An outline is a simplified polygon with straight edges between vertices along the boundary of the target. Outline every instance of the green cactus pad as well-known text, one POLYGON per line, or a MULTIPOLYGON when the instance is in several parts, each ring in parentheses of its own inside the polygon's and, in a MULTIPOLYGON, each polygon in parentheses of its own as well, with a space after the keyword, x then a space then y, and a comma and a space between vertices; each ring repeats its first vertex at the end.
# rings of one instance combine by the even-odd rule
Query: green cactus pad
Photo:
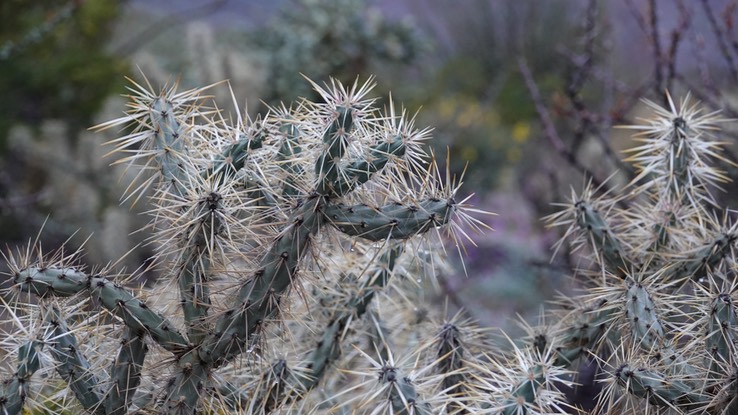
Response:
POLYGON ((4 380, 2 384, 0 384, 0 413, 11 415, 15 415, 19 414, 23 407, 28 391, 26 384, 27 380, 21 379, 14 375, 12 378, 4 380))
POLYGON ((286 361, 282 359, 278 359, 269 366, 261 375, 256 390, 247 390, 239 389, 229 382, 221 382, 218 386, 217 391, 220 396, 231 409, 251 413, 268 414, 273 412, 291 400, 302 398, 304 390, 301 389, 300 380, 303 375, 295 375, 289 368, 286 361))
POLYGON ((367 159, 353 162, 345 169, 345 174, 340 176, 331 186, 334 192, 338 197, 347 194, 359 186, 369 181, 374 174, 385 167, 391 157, 402 157, 405 153, 406 147, 402 136, 397 135, 391 141, 379 143, 371 148, 367 159))
POLYGON ((699 393, 691 386, 684 382, 669 378, 664 374, 654 370, 643 368, 633 368, 627 364, 623 364, 616 371, 614 375, 618 382, 631 394, 647 400, 653 405, 667 407, 677 406, 685 410, 694 410, 703 406, 709 401, 707 397, 699 393))
POLYGON ((324 134, 323 138, 326 148, 316 162, 315 168, 315 172, 319 179, 316 191, 322 195, 331 196, 335 194, 331 186, 339 177, 343 170, 340 167, 340 163, 347 149, 349 141, 349 136, 353 127, 354 122, 351 108, 342 107, 338 107, 336 117, 324 134))
POLYGON ((625 253, 621 244, 610 229, 607 223, 599 213, 588 202, 580 201, 575 204, 577 221, 579 227, 587 232, 610 272, 623 278, 626 270, 630 269, 631 262, 626 258, 625 253))
POLYGON ((340 342, 346 326, 351 319, 362 317, 366 311, 375 294, 375 290, 384 287, 389 281, 397 259, 402 254, 404 247, 399 244, 394 244, 377 262, 379 271, 377 275, 367 281, 357 295, 351 298, 346 305, 345 310, 337 312, 324 332, 320 340, 308 359, 310 370, 302 382, 305 390, 309 391, 315 387, 323 376, 329 364, 340 355, 340 342))
POLYGON ((122 319, 125 324, 134 331, 144 331, 163 347, 171 352, 178 354, 187 346, 187 342, 183 336, 177 332, 174 325, 162 316, 148 308, 146 304, 136 298, 122 287, 118 286, 105 278, 92 276, 73 268, 47 268, 29 267, 17 273, 14 278, 14 282, 19 285, 20 290, 30 292, 41 297, 53 296, 62 297, 68 297, 87 292, 113 314, 122 319))
POLYGON ((165 182, 171 185, 170 189, 180 196, 185 194, 186 190, 182 187, 185 182, 184 177, 185 177, 182 165, 182 159, 186 156, 187 150, 182 137, 183 131, 179 123, 176 118, 173 104, 163 97, 159 97, 152 102, 150 116, 152 128, 155 134, 154 139, 155 148, 158 150, 156 158, 163 178, 165 182))
MULTIPOLYGON (((308 392, 316 387, 324 376, 330 363, 340 356, 340 351, 342 336, 347 325, 350 321, 358 319, 365 314, 370 303, 375 295, 376 290, 382 288, 388 283, 398 257, 402 254, 404 249, 403 245, 396 243, 380 257, 377 263, 377 274, 368 280, 353 298, 348 300, 345 309, 336 312, 327 328, 323 332, 321 338, 307 359, 308 365, 308 370, 298 376, 292 373, 287 366, 285 361, 280 359, 274 362, 266 372, 262 374, 262 384, 278 386, 278 387, 269 386, 266 392, 261 392, 260 397, 256 398, 260 408, 269 408, 266 413, 271 412, 275 403, 279 403, 289 400, 296 401, 300 399, 308 392)), ((223 391, 224 397, 234 409, 239 405, 243 405, 248 398, 231 386, 226 385, 223 391)))
POLYGON ((254 407, 259 409, 259 411, 267 414, 272 412, 281 406, 287 395, 286 391, 290 389, 292 384, 290 380, 296 378, 289 369, 285 360, 281 359, 273 363, 266 372, 262 374, 260 384, 262 388, 254 403, 254 407))
POLYGON ((164 414, 176 415, 179 414, 194 414, 198 413, 198 405, 199 399, 205 394, 205 387, 209 371, 207 367, 196 361, 195 353, 189 353, 177 362, 177 373, 173 382, 171 382, 167 391, 167 396, 162 409, 164 414))
POLYGON ((203 321, 207 316, 210 305, 210 294, 207 280, 210 266, 208 254, 202 245, 196 245, 188 248, 183 256, 184 263, 177 279, 184 318, 187 326, 187 340, 193 344, 199 344, 206 335, 208 330, 203 321))
POLYGON ((40 367, 40 362, 38 353, 43 347, 43 342, 36 340, 29 340, 20 347, 18 351, 18 365, 16 373, 16 376, 22 379, 26 379, 33 375, 40 367))
MULTIPOLYGON (((546 381, 544 373, 546 369, 541 365, 537 365, 529 369, 529 378, 515 385, 512 390, 512 397, 505 400, 502 404, 503 409, 500 413, 503 415, 515 415, 521 413, 521 400, 525 402, 531 403, 535 402, 539 389, 543 386, 546 381)), ((524 408, 522 413, 526 413, 524 408)))
POLYGON ((92 371, 89 363, 80 351, 76 337, 69 330, 58 309, 53 307, 48 310, 47 323, 52 327, 53 340, 47 342, 48 349, 57 362, 56 369, 57 373, 66 381, 80 403, 88 410, 98 414, 104 414, 104 408, 100 403, 105 391, 101 389, 99 379, 92 371))
POLYGON ((450 219, 455 207, 454 199, 427 199, 415 205, 391 204, 376 208, 364 204, 349 206, 341 204, 327 206, 323 212, 327 222, 331 224, 343 233, 373 241, 380 241, 388 239, 404 239, 427 232, 439 226, 445 225, 450 219))
POLYGON ((217 212, 222 209, 222 196, 215 192, 209 192, 203 198, 191 215, 192 225, 180 243, 186 244, 182 249, 182 253, 175 266, 177 273, 177 280, 185 322, 187 326, 187 336, 190 343, 199 344, 208 332, 204 322, 211 304, 208 281, 211 276, 211 253, 208 247, 213 245, 213 239, 221 237, 222 218, 217 212))
POLYGON ((555 342, 556 346, 555 348, 556 356, 554 361, 554 365, 562 367, 568 367, 585 351, 589 349, 594 349, 600 344, 603 337, 607 331, 607 324, 613 319, 616 309, 612 307, 607 307, 607 301, 602 300, 597 307, 584 309, 575 315, 576 320, 563 326, 556 335, 555 342))
POLYGON ((738 318, 736 315, 736 310, 731 297, 726 293, 721 293, 714 298, 710 305, 709 318, 707 323, 705 345, 712 360, 710 364, 710 374, 713 376, 724 374, 725 363, 733 361, 733 355, 735 352, 735 331, 738 326, 738 318))
POLYGON ((736 240, 738 240, 738 236, 728 233, 720 235, 712 242, 702 248, 688 260, 678 265, 673 273, 675 279, 690 278, 697 281, 706 277, 709 270, 714 270, 730 252, 736 240))
POLYGON ((273 244, 261 261, 261 267, 241 288, 231 309, 222 315, 216 323, 215 332, 207 336, 199 350, 199 356, 202 361, 217 367, 225 363, 242 352, 250 337, 276 309, 278 299, 289 287, 296 274, 296 266, 309 248, 312 235, 317 232, 321 222, 320 216, 317 212, 321 205, 322 198, 314 195, 304 203, 291 219, 291 224, 273 244))
POLYGON ((664 330, 660 320, 656 313, 656 308, 650 295, 644 286, 639 283, 634 283, 629 285, 625 294, 626 298, 625 311, 627 320, 630 325, 632 335, 644 351, 648 352, 657 350, 662 347, 664 339, 664 330))
POLYGON ((231 178, 240 170, 243 168, 251 151, 262 147, 265 135, 259 134, 253 137, 240 136, 238 141, 225 148, 219 156, 213 162, 211 167, 202 174, 203 178, 216 176, 220 177, 218 183, 222 183, 231 178))
MULTIPOLYGON (((436 370, 438 374, 443 375, 441 386, 444 394, 453 397, 459 397, 464 395, 467 389, 466 383, 466 377, 461 371, 464 366, 464 347, 460 330, 455 324, 449 323, 445 323, 442 327, 437 336, 437 350, 436 354, 437 368, 436 370)), ((456 413, 463 414, 468 413, 468 411, 456 403, 452 401, 450 406, 456 413)))
POLYGON ((44 347, 44 343, 37 340, 30 340, 21 345, 18 351, 18 363, 16 372, 10 379, 4 380, 0 386, 0 413, 11 415, 16 415, 21 411, 29 390, 28 390, 30 378, 40 367, 39 351, 44 347))
POLYGON ((115 361, 112 366, 110 372, 110 376, 112 384, 104 401, 105 413, 108 415, 125 415, 132 401, 133 396, 140 383, 141 377, 141 372, 148 349, 143 336, 146 332, 137 332, 127 329, 121 341, 121 346, 115 361))
POLYGON ((390 383, 389 400, 394 414, 403 415, 429 415, 432 413, 428 405, 419 401, 419 397, 414 385, 410 379, 402 376, 397 368, 386 365, 380 369, 379 381, 385 384, 390 383))
POLYGON ((282 197, 289 198, 297 196, 301 193, 296 186, 297 178, 304 174, 304 171, 300 165, 292 161, 296 157, 301 153, 301 148, 299 143, 300 135, 300 129, 293 123, 285 123, 280 128, 280 132, 285 134, 285 138, 280 148, 277 160, 280 164, 281 169, 285 172, 286 176, 283 183, 282 192, 282 197))

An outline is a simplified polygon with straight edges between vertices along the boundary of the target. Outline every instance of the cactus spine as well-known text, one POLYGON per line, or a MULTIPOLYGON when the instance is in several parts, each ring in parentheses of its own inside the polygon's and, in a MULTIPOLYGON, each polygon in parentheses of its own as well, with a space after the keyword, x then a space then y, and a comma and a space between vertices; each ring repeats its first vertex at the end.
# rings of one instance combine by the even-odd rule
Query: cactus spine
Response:
POLYGON ((428 137, 392 105, 379 112, 366 97, 372 85, 315 87, 323 103, 304 101, 290 109, 276 108, 262 119, 226 121, 222 113, 206 106, 201 90, 155 92, 133 83, 129 114, 99 126, 101 130, 132 123, 134 131, 111 142, 141 169, 125 198, 152 197, 152 238, 160 249, 156 262, 164 272, 156 287, 136 287, 132 280, 107 269, 88 271, 75 264, 77 254, 44 256, 36 245, 9 257, 12 285, 3 304, 15 327, 31 326, 1 343, 18 347, 4 359, 12 369, 0 387, 0 410, 17 415, 27 406, 37 409, 45 393, 63 397, 56 412, 82 410, 100 415, 145 411, 165 414, 227 412, 248 413, 529 414, 560 413, 570 408, 561 386, 573 386, 579 363, 597 364, 605 381, 592 413, 732 414, 738 406, 738 365, 736 357, 735 243, 738 232, 711 192, 727 175, 711 166, 720 157, 720 143, 712 136, 720 119, 686 100, 667 109, 648 103, 656 113, 636 138, 643 141, 630 158, 640 172, 619 197, 600 195, 589 186, 548 221, 564 231, 592 266, 579 272, 584 279, 583 294, 563 300, 525 339, 500 341, 458 315, 449 321, 426 309, 416 280, 423 268, 437 261, 426 237, 448 231, 452 240, 467 235, 461 225, 480 226, 450 180, 444 182, 419 145, 428 137))
MULTIPOLYGON (((595 359, 606 382, 592 413, 625 413, 724 414, 733 405, 736 362, 734 317, 736 311, 734 303, 735 284, 730 282, 735 268, 734 246, 737 234, 724 207, 722 213, 712 192, 727 176, 712 165, 718 160, 726 161, 720 154, 721 143, 713 136, 721 119, 714 113, 705 113, 687 98, 677 105, 668 97, 669 109, 646 101, 654 114, 644 125, 629 127, 641 131, 635 138, 643 143, 631 151, 630 160, 640 172, 620 196, 595 195, 596 189, 587 188, 579 195, 575 194, 565 210, 547 218, 553 226, 567 226, 565 238, 573 237, 596 271, 582 270, 586 287, 583 295, 566 300, 571 312, 554 311, 553 323, 546 327, 543 340, 554 352, 547 362, 550 367, 575 368, 578 361, 595 359)), ((538 388, 552 387, 556 380, 553 376, 538 388)))
MULTIPOLYGON (((53 329, 19 348, 17 373, 6 380, 0 394, 0 408, 4 413, 19 414, 30 391, 28 385, 41 364, 37 354, 47 352, 49 362, 85 410, 97 414, 122 414, 137 410, 174 414, 216 410, 268 413, 301 408, 309 397, 344 354, 343 342, 370 307, 376 295, 388 286, 407 243, 418 243, 444 228, 451 232, 461 222, 477 225, 454 199, 456 189, 439 180, 435 165, 420 148, 429 131, 414 129, 413 123, 390 104, 387 112, 378 111, 366 97, 374 83, 314 86, 324 103, 302 101, 292 109, 276 108, 263 118, 252 121, 239 115, 234 123, 225 120, 220 112, 208 107, 202 89, 180 92, 168 87, 159 93, 133 82, 128 114, 97 127, 100 131, 127 124, 135 127, 132 133, 112 140, 113 154, 123 154, 140 172, 129 188, 125 199, 151 197, 153 206, 152 239, 160 249, 156 262, 165 272, 157 289, 135 288, 128 279, 108 271, 88 272, 74 264, 76 256, 31 257, 37 246, 11 259, 13 290, 9 292, 15 313, 32 315, 34 308, 24 301, 27 293, 37 298, 48 315, 42 324, 53 329), (317 277, 348 285, 323 314, 330 316, 326 322, 312 317, 313 310, 296 319, 290 309, 313 301, 299 298, 317 277), (295 364, 279 356, 270 361, 258 351, 280 341, 286 349, 298 347, 302 358, 295 364), (104 311, 100 316, 76 309, 63 314, 69 303, 89 298, 89 308, 104 311), (303 330, 305 335, 288 340, 279 330, 303 330), (175 309, 158 298, 176 291, 175 309), (103 367, 104 356, 117 348, 116 356, 103 367), (355 249, 362 253, 359 262, 347 259, 355 249), (243 360, 257 359, 258 365, 243 366, 243 360), (80 344, 79 334, 92 344, 80 344)), ((379 383, 390 386, 389 407, 396 413, 430 412, 426 404, 420 404, 410 378, 399 375, 399 368, 387 366, 379 383)))

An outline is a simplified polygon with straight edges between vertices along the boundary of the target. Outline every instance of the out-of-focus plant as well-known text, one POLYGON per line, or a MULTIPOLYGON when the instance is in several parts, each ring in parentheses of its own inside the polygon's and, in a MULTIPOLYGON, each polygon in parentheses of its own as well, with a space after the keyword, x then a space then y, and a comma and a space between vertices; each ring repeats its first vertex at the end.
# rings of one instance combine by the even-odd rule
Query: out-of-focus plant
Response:
POLYGON ((92 116, 99 108, 103 99, 123 83, 116 80, 116 75, 125 70, 124 62, 110 55, 105 49, 114 19, 118 16, 119 2, 110 0, 96 1, 68 1, 57 9, 50 9, 47 1, 8 0, 0 4, 0 70, 0 88, 5 96, 0 105, 0 144, 4 143, 8 128, 18 122, 34 124, 44 119, 64 119, 79 128, 89 125, 92 116))
POLYGON ((521 164, 532 162, 531 157, 521 156, 531 153, 530 137, 538 128, 534 123, 536 112, 527 95, 524 81, 517 69, 517 58, 522 54, 529 56, 533 72, 540 77, 542 86, 549 92, 563 88, 564 82, 559 73, 569 61, 553 45, 573 48, 578 40, 578 25, 561 23, 573 21, 578 15, 580 5, 564 1, 536 2, 471 0, 463 2, 433 2, 418 0, 412 3, 429 10, 417 18, 426 33, 435 33, 433 53, 424 55, 417 66, 427 71, 419 71, 420 79, 417 85, 418 106, 423 105, 425 117, 433 118, 439 145, 451 147, 458 158, 451 160, 452 171, 459 173, 467 168, 467 180, 484 194, 500 186, 509 186, 515 176, 511 173, 521 164))
MULTIPOLYGON (((556 194, 566 189, 558 185, 583 176, 590 178, 596 186, 604 182, 614 168, 621 173, 604 186, 630 181, 635 175, 634 168, 622 162, 619 152, 630 145, 630 137, 612 126, 633 123, 633 117, 640 115, 639 100, 644 97, 667 106, 664 89, 680 95, 688 93, 702 101, 704 105, 715 110, 719 109, 728 117, 735 117, 738 113, 735 103, 735 80, 738 75, 738 39, 734 23, 738 18, 738 9, 730 2, 703 0, 693 2, 653 0, 634 2, 605 3, 588 0, 579 12, 576 28, 578 41, 570 45, 559 43, 551 46, 565 61, 558 69, 559 86, 551 89, 550 78, 539 72, 535 54, 527 53, 515 61, 527 88, 529 104, 534 104, 539 126, 534 128, 534 143, 549 157, 534 157, 540 162, 520 171, 518 181, 526 196, 543 212, 550 212, 550 205, 556 194)), ((730 191, 715 196, 722 200, 732 199, 737 181, 725 184, 730 191)), ((738 157, 735 145, 727 144, 725 158, 735 161, 738 157)), ((736 138, 736 130, 730 126, 724 131, 725 137, 736 138)))
MULTIPOLYGON (((88 197, 77 192, 94 177, 85 161, 88 150, 80 133, 91 124, 93 116, 99 111, 105 98, 123 85, 118 74, 127 67, 123 60, 111 56, 106 49, 112 25, 118 15, 120 4, 115 1, 63 1, 52 7, 49 2, 32 0, 11 0, 0 3, 0 85, 4 98, 0 104, 0 219, 4 243, 18 240, 39 227, 57 199, 47 200, 49 184, 65 178, 73 186, 60 192, 77 195, 75 206, 88 197), (44 160, 45 150, 63 151, 54 158, 44 160), (65 160, 68 153, 79 153, 69 160, 65 160), (68 165, 59 166, 63 159, 68 165)), ((62 229, 49 223, 46 236, 64 240, 79 228, 62 229)))
POLYGON ((390 19, 378 8, 370 7, 364 0, 288 0, 273 21, 253 33, 254 40, 267 54, 268 90, 264 91, 263 98, 266 102, 290 101, 303 96, 310 96, 313 92, 306 87, 301 74, 313 79, 320 79, 329 76, 348 82, 357 76, 369 72, 374 73, 383 66, 410 62, 415 59, 424 47, 416 27, 408 20, 395 21, 390 19))

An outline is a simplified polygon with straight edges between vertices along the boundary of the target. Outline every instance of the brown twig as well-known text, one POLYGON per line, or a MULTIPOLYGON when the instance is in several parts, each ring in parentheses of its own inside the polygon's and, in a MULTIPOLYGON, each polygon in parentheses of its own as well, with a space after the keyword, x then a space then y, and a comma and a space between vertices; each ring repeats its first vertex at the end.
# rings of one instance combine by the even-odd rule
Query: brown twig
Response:
POLYGON ((597 11, 596 2, 591 0, 587 8, 585 21, 584 40, 584 52, 581 65, 576 65, 566 90, 566 94, 573 106, 576 123, 571 147, 571 151, 576 153, 584 140, 585 132, 590 128, 589 118, 583 115, 588 111, 580 94, 582 88, 589 77, 594 59, 594 42, 596 38, 596 26, 595 24, 597 11))
POLYGON ((584 41, 583 53, 573 60, 574 69, 566 89, 566 94, 572 104, 573 110, 571 115, 576 121, 570 152, 576 153, 579 147, 583 144, 588 133, 595 136, 601 144, 606 157, 621 170, 629 173, 630 169, 615 153, 609 141, 603 135, 602 131, 610 128, 612 124, 610 117, 590 110, 582 97, 581 92, 586 83, 592 76, 595 59, 595 42, 597 38, 597 9, 598 1, 590 0, 586 11, 583 37, 584 41))
POLYGON ((601 180, 597 178, 593 172, 579 161, 576 155, 564 142, 559 135, 547 109, 543 102, 537 85, 532 75, 524 57, 520 56, 518 60, 519 69, 523 77, 530 96, 536 108, 538 115, 543 127, 545 135, 549 142, 558 153, 563 158, 573 167, 586 177, 590 177, 596 188, 599 188, 606 192, 610 190, 608 186, 601 180))
POLYGON ((634 3, 630 0, 626 0, 625 3, 639 27, 644 34, 648 35, 649 32, 647 23, 634 3))
POLYGON ((597 1, 590 0, 586 12, 584 31, 584 52, 582 56, 581 62, 577 65, 571 80, 567 88, 567 92, 575 94, 580 91, 586 81, 589 77, 594 59, 594 44, 597 37, 597 28, 596 24, 597 10, 597 1))
POLYGON ((666 98, 662 93, 662 86, 664 85, 663 72, 663 54, 660 39, 658 32, 659 25, 658 20, 658 12, 656 2, 655 0, 649 0, 648 4, 649 10, 649 19, 650 37, 653 50, 654 66, 654 76, 655 80, 654 85, 656 96, 663 96, 664 104, 669 104, 666 102, 666 98))
POLYGON ((730 52, 726 43, 724 31, 717 21, 717 19, 708 0, 701 0, 701 4, 716 38, 719 49, 727 64, 729 70, 734 80, 738 80, 738 67, 733 56, 730 52))
POLYGON ((730 34, 730 43, 734 53, 738 54, 738 40, 735 36, 734 26, 735 28, 734 19, 734 15, 738 7, 738 3, 734 0, 733 0, 725 7, 722 14, 723 22, 727 30, 730 34))
POLYGON ((675 74, 675 78, 685 85, 690 92, 698 99, 706 103, 713 108, 720 108, 722 113, 723 113, 731 118, 738 118, 738 109, 734 108, 725 100, 722 97, 719 93, 713 94, 706 92, 696 84, 691 81, 687 76, 679 73, 675 74))
POLYGON ((705 39, 701 34, 697 34, 694 39, 696 59, 701 82, 710 92, 716 96, 720 94, 720 92, 716 86, 710 74, 709 68, 707 64, 708 61, 705 55, 705 39))
POLYGON ((684 37, 684 33, 687 31, 691 24, 691 16, 682 0, 680 0, 675 3, 680 12, 679 23, 676 28, 671 32, 670 43, 664 64, 666 67, 666 77, 664 89, 671 91, 676 71, 676 58, 679 46, 684 37))

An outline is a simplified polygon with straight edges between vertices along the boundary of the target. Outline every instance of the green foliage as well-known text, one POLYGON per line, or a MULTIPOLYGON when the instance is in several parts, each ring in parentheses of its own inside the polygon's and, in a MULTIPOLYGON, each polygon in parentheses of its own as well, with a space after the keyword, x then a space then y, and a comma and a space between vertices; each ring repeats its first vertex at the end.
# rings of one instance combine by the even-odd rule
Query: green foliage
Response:
POLYGON ((77 129, 89 125, 91 116, 98 110, 103 99, 113 91, 121 87, 118 74, 125 70, 125 65, 120 59, 110 56, 105 49, 113 21, 118 16, 119 3, 113 0, 82 2, 70 2, 62 8, 50 10, 46 1, 9 0, 0 4, 0 25, 3 29, 0 39, 0 47, 8 48, 6 57, 0 57, 0 87, 4 92, 4 98, 0 104, 0 142, 4 142, 9 126, 21 122, 34 124, 49 118, 69 120, 77 129), (44 30, 50 19, 57 23, 44 30))

